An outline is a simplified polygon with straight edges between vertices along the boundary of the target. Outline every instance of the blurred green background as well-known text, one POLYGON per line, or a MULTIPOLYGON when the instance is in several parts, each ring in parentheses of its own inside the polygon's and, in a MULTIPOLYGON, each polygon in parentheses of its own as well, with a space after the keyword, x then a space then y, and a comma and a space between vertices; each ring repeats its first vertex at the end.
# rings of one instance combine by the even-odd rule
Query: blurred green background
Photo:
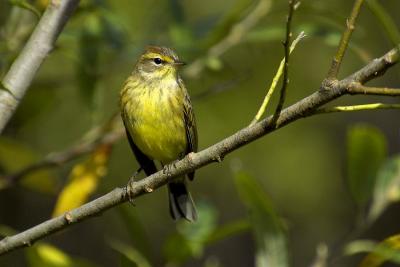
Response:
MULTIPOLYGON (((345 242, 355 239, 382 240, 399 232, 399 204, 392 205, 367 227, 347 240, 357 225, 363 224, 368 203, 372 202, 371 191, 363 201, 353 197, 354 190, 368 183, 362 180, 349 185, 349 176, 357 176, 350 169, 375 177, 377 171, 390 157, 400 152, 399 110, 320 115, 301 120, 262 138, 228 155, 222 163, 209 165, 197 171, 196 180, 189 185, 200 210, 200 221, 195 225, 173 222, 169 215, 165 188, 135 200, 135 206, 123 204, 97 217, 78 224, 51 236, 32 248, 19 250, 0 257, 0 266, 287 266, 312 266, 318 244, 327 244, 330 257, 329 266, 353 266, 362 259, 363 254, 343 256, 345 242), (367 138, 365 144, 352 144, 352 133, 356 140, 367 138), (357 146, 376 144, 358 154, 357 146), (264 265, 256 260, 271 257, 270 265, 264 265), (266 255, 261 255, 264 240, 266 255), (359 161, 351 163, 352 155, 359 161)), ((53 52, 45 61, 0 141, 0 170, 4 177, 40 160, 50 153, 64 150, 79 142, 88 131, 107 122, 118 109, 119 90, 146 44, 171 46, 189 66, 181 73, 193 100, 199 134, 199 149, 206 148, 249 124, 260 106, 284 52, 281 43, 284 39, 287 1, 265 0, 254 25, 245 31, 236 44, 227 47, 221 55, 211 55, 209 49, 229 35, 230 30, 258 9, 261 2, 246 0, 204 1, 154 0, 145 1, 129 0, 83 0, 61 35, 53 52)), ((291 58, 289 87, 286 106, 316 91, 327 72, 354 1, 316 1, 304 0, 295 15, 293 23, 294 36, 304 30, 307 36, 296 48, 291 58)), ((79 185, 79 174, 70 174, 71 170, 91 160, 91 156, 83 155, 57 167, 44 170, 23 178, 15 185, 0 185, 0 234, 24 230, 51 217, 59 195, 72 178, 79 185)), ((0 71, 3 76, 27 39, 38 19, 36 13, 42 13, 47 1, 0 1, 0 71)), ((397 36, 386 33, 370 2, 363 7, 339 76, 346 76, 392 48, 397 36)), ((124 186, 138 166, 126 141, 124 137, 113 144, 108 160, 92 180, 97 188, 85 196, 92 200, 116 187, 124 186)), ((377 86, 400 87, 400 68, 396 65, 382 77, 370 83, 377 86)), ((355 104, 378 102, 398 103, 398 99, 361 96, 352 96, 338 100, 334 104, 355 104)), ((400 4, 399 0, 385 0, 380 3, 398 29, 400 4)), ((276 102, 276 95, 267 113, 271 113, 276 102)))

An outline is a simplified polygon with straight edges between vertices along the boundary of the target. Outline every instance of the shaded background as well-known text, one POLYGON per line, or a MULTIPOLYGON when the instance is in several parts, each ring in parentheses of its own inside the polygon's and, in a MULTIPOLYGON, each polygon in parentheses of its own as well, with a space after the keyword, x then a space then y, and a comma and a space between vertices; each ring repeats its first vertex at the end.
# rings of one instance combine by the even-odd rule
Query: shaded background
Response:
MULTIPOLYGON (((90 129, 103 124, 118 110, 118 94, 125 79, 132 70, 138 56, 148 44, 164 45, 174 48, 183 60, 190 63, 200 59, 205 67, 193 76, 189 72, 191 66, 182 74, 193 100, 199 134, 199 149, 206 148, 249 124, 259 107, 282 57, 287 1, 271 1, 271 6, 255 25, 242 36, 238 44, 228 48, 220 57, 206 57, 210 47, 222 39, 253 10, 257 3, 247 0, 209 1, 136 1, 128 0, 108 1, 83 1, 60 37, 52 54, 47 58, 1 139, 0 169, 4 174, 13 172, 42 158, 52 152, 63 150, 79 142, 90 129)), ((367 123, 381 130, 387 141, 388 155, 399 153, 399 111, 384 111, 321 115, 301 120, 256 141, 228 155, 222 163, 209 165, 197 171, 196 178, 190 185, 194 199, 216 227, 247 218, 246 206, 239 196, 233 179, 241 172, 260 183, 276 212, 283 218, 283 227, 287 232, 289 261, 292 266, 309 266, 314 259, 317 245, 325 242, 334 256, 330 266, 352 266, 361 256, 341 256, 343 241, 354 226, 359 212, 347 185, 346 133, 348 128, 359 122, 367 123)), ((86 260, 95 266, 119 266, 122 254, 114 248, 116 240, 138 251, 155 266, 165 266, 174 256, 166 248, 182 226, 174 223, 168 213, 166 189, 161 189, 135 200, 135 207, 125 204, 45 239, 68 255, 86 260)), ((336 1, 302 1, 293 21, 294 36, 304 29, 307 36, 298 46, 291 57, 290 82, 286 106, 316 91, 327 72, 353 1, 336 1)), ((20 232, 51 217, 59 194, 67 183, 73 167, 88 159, 83 155, 59 167, 40 172, 28 181, 5 187, 0 191, 0 223, 20 232)), ((242 230, 200 248, 181 261, 182 266, 253 266, 256 247, 250 230, 245 225, 242 230)), ((339 76, 344 77, 393 47, 390 39, 366 4, 362 10, 339 76)), ((0 26, 2 30, 0 68, 3 75, 17 54, 37 21, 37 17, 31 12, 3 0, 0 4, 0 26)), ((101 170, 107 173, 98 181, 96 190, 88 197, 92 199, 126 183, 137 166, 126 139, 122 138, 113 145, 108 164, 101 170)), ((399 232, 399 205, 394 204, 366 231, 355 237, 380 240, 399 232)), ((34 266, 34 257, 23 249, 0 257, 0 266, 34 266)), ((396 66, 371 84, 399 88, 400 68, 396 66)), ((371 103, 386 100, 378 97, 355 96, 342 98, 337 104, 371 103)), ((400 4, 397 0, 380 1, 398 25, 400 4)), ((47 2, 43 0, 30 3, 41 13, 47 2)), ((168 247, 173 251, 182 249, 179 242, 168 247)), ((268 112, 270 113, 276 101, 276 96, 268 112)), ((399 99, 386 99, 394 104, 399 99)))

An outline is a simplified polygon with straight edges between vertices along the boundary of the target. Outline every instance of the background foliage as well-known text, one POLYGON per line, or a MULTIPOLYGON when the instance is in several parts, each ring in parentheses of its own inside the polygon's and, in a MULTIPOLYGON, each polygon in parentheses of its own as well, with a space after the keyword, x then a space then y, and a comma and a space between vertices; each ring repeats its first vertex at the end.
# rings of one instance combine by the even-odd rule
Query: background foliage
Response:
MULTIPOLYGON (((384 110, 374 112, 322 115, 298 122, 245 147, 226 158, 222 163, 200 169, 194 182, 190 184, 200 212, 199 222, 191 225, 184 222, 175 223, 169 218, 165 188, 135 201, 135 207, 128 204, 118 207, 97 218, 82 223, 33 246, 1 257, 0 266, 289 266, 308 266, 324 262, 327 253, 329 266, 353 266, 366 256, 358 253, 373 251, 362 263, 379 265, 387 258, 399 263, 398 249, 400 184, 399 135, 399 111, 384 110), (376 250, 374 241, 385 240, 376 250)), ((27 228, 126 183, 137 165, 124 138, 112 145, 100 146, 89 155, 80 157, 60 166, 40 170, 25 176, 16 184, 7 184, 7 176, 41 159, 52 152, 60 151, 91 137, 86 133, 99 125, 104 125, 118 109, 118 94, 123 82, 133 68, 136 58, 148 43, 174 47, 184 61, 205 64, 193 75, 190 63, 183 76, 193 100, 199 130, 200 148, 205 148, 249 123, 259 107, 282 56, 287 1, 271 1, 272 5, 254 26, 241 36, 240 41, 220 56, 208 54, 209 48, 218 43, 255 8, 258 2, 247 0, 209 1, 177 1, 88 0, 82 2, 57 43, 57 47, 42 67, 31 88, 0 141, 0 234, 4 235, 27 228)), ((342 1, 303 1, 294 18, 294 34, 304 30, 307 36, 294 51, 291 61, 288 104, 317 89, 326 74, 352 3, 342 1)), ((341 71, 341 77, 390 49, 399 39, 398 30, 389 24, 400 25, 400 4, 397 0, 368 1, 363 8, 341 71), (383 23, 379 16, 382 12, 387 21, 383 23)), ((40 0, 30 2, 16 0, 0 2, 0 71, 3 75, 31 32, 48 1, 40 0)), ((400 87, 400 70, 398 65, 378 81, 380 85, 400 87)))

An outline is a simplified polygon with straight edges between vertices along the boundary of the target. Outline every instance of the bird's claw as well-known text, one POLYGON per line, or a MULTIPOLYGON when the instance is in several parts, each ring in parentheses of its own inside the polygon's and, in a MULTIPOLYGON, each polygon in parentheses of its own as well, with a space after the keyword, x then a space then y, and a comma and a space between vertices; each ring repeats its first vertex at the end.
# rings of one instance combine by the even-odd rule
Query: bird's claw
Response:
POLYGON ((129 203, 135 206, 134 202, 133 201, 134 198, 133 193, 133 186, 136 182, 136 179, 139 174, 141 170, 141 168, 135 172, 131 177, 128 182, 128 183, 124 189, 124 193, 126 197, 127 196, 129 203))
POLYGON ((171 176, 171 168, 176 168, 176 164, 179 160, 180 159, 176 160, 168 164, 163 166, 163 174, 167 174, 168 177, 171 176))

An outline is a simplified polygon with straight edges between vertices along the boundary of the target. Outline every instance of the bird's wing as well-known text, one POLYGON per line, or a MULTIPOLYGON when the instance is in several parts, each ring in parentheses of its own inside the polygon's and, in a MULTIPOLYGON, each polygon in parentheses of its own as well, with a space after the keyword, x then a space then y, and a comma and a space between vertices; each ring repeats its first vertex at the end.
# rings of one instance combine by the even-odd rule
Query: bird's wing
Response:
MULTIPOLYGON (((182 81, 180 79, 179 81, 180 85, 182 88, 184 92, 184 119, 187 142, 187 146, 186 153, 187 154, 191 152, 197 152, 198 142, 198 137, 195 117, 190 99, 182 81)), ((194 172, 188 174, 189 179, 192 180, 194 179, 194 172)))
POLYGON ((130 146, 134 154, 136 159, 138 162, 140 166, 144 171, 147 176, 148 176, 158 171, 157 170, 157 169, 153 160, 152 160, 143 153, 135 144, 126 126, 125 125, 125 119, 124 121, 123 119, 126 132, 130 146))

